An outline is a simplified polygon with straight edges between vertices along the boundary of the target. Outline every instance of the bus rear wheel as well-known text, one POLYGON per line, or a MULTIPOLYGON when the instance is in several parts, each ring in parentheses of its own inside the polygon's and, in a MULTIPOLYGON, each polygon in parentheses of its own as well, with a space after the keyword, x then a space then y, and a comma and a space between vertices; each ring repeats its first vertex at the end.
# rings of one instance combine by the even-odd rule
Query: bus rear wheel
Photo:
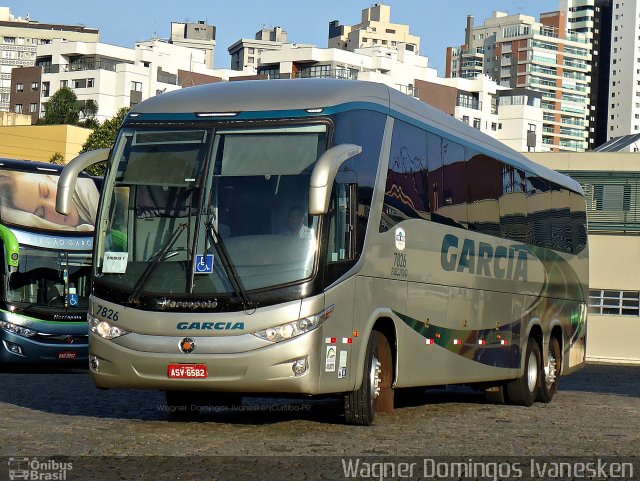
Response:
POLYGON ((541 368, 541 384, 538 392, 537 401, 545 403, 549 403, 557 391, 562 361, 559 340, 555 337, 551 337, 549 343, 549 350, 546 364, 542 370, 541 368))
POLYGON ((391 350, 387 338, 381 333, 377 331, 372 331, 368 344, 364 366, 364 376, 360 388, 355 391, 348 393, 344 396, 344 407, 345 423, 352 425, 360 425, 367 426, 373 423, 376 412, 389 412, 393 410, 393 396, 392 381, 393 371, 391 350))
POLYGON ((529 338, 525 355, 525 363, 523 376, 507 383, 505 387, 506 398, 509 404, 525 406, 531 406, 535 401, 538 394, 540 384, 541 360, 541 356, 539 346, 534 338, 529 338))

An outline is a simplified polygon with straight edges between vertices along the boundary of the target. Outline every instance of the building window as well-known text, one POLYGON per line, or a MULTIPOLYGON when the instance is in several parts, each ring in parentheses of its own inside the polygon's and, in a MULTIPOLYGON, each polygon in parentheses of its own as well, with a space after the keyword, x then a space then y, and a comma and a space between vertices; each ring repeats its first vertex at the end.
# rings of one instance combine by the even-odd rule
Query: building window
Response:
POLYGON ((466 124, 468 125, 469 123, 469 116, 465 116, 467 115, 463 116, 462 121, 466 124))
POLYGON ((596 211, 613 211, 622 212, 631 210, 631 184, 602 184, 593 186, 593 198, 596 211))
POLYGON ((15 113, 21 114, 23 112, 23 108, 22 104, 16 104, 15 107, 15 113))
POLYGON ((60 83, 60 88, 67 88, 68 86, 68 80, 61 80, 60 83))
POLYGON ((91 88, 95 87, 95 80, 94 78, 90 78, 88 79, 87 80, 87 88, 91 88))
POLYGON ((473 127, 479 130, 480 130, 481 126, 481 122, 480 118, 474 118, 473 123, 473 127))
POLYGON ((131 90, 134 91, 138 92, 142 92, 142 83, 137 81, 132 81, 131 84, 131 90))
POLYGON ((16 42, 16 38, 14 37, 9 37, 5 36, 4 39, 4 43, 7 44, 15 44, 16 42))
POLYGON ((24 90, 24 84, 22 83, 17 83, 16 86, 16 92, 23 92, 24 90))
POLYGON ((34 113, 37 112, 37 103, 31 103, 30 106, 30 113, 34 113))
POLYGON ((39 82, 32 82, 31 85, 31 90, 34 91, 38 91, 39 89, 39 82))
POLYGON ((249 56, 251 57, 248 57, 248 63, 252 64, 255 63, 255 58, 253 56, 249 56))
POLYGON ((589 312, 594 314, 640 316, 640 291, 603 290, 589 290, 589 312))
POLYGON ((248 48, 248 54, 252 54, 250 55, 254 54, 255 51, 254 48, 248 48))

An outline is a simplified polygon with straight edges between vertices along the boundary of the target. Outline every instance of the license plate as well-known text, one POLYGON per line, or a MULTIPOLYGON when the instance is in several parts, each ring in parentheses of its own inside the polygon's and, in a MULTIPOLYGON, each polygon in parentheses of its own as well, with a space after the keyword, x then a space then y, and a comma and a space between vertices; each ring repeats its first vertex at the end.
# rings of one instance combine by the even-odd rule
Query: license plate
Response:
POLYGON ((169 364, 168 367, 168 378, 189 379, 203 379, 208 377, 207 367, 206 364, 169 364))
POLYGON ((58 359, 68 359, 72 360, 77 358, 77 352, 73 351, 60 351, 58 354, 58 359))

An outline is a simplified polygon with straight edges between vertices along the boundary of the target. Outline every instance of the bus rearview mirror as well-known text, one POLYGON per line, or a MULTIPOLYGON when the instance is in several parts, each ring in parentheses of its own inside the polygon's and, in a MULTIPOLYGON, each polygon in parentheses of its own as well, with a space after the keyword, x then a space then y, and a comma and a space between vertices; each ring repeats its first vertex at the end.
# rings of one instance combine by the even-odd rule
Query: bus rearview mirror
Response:
POLYGON ((354 144, 339 144, 325 151, 316 163, 311 175, 310 185, 309 206, 309 215, 319 215, 326 214, 328 211, 332 186, 340 166, 348 159, 362 152, 362 147, 354 144))
POLYGON ((76 182, 79 175, 86 168, 97 163, 108 160, 110 149, 105 148, 103 149, 98 149, 86 152, 79 155, 70 161, 63 169, 58 181, 58 186, 56 198, 56 211, 61 214, 65 215, 69 215, 71 200, 75 191, 76 182))

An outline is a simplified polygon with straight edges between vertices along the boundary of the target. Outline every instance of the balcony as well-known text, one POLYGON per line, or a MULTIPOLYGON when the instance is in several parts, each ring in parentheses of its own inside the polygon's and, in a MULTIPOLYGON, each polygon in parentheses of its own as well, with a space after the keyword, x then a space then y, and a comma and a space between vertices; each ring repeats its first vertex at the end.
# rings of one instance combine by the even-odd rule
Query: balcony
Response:
POLYGON ((358 80, 358 71, 354 69, 338 68, 330 68, 326 66, 315 66, 313 67, 305 68, 294 74, 292 78, 328 78, 352 80, 358 80))
POLYGON ((456 102, 456 106, 466 108, 477 110, 482 110, 482 102, 476 99, 472 99, 467 97, 458 97, 456 102))

